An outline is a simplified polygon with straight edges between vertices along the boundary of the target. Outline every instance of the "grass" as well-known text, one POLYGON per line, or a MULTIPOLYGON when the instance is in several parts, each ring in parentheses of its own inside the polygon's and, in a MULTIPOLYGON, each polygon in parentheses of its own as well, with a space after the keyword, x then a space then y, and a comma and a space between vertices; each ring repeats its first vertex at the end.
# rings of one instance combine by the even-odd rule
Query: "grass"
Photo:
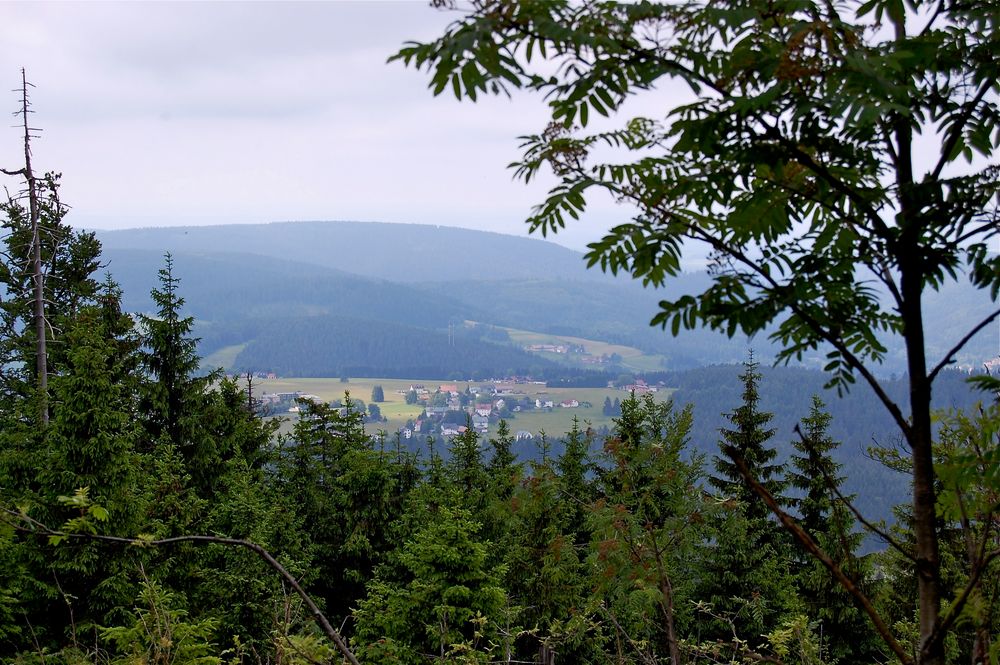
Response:
POLYGON ((245 348, 247 344, 240 344, 223 347, 203 358, 200 362, 200 367, 205 370, 210 371, 220 367, 223 368, 228 368, 233 365, 238 354, 245 348))
MULTIPOLYGON (((653 371, 663 369, 663 356, 656 354, 646 354, 638 348, 571 336, 555 335, 511 328, 504 328, 514 343, 520 346, 526 346, 535 344, 568 345, 578 345, 583 347, 588 355, 597 356, 617 354, 622 358, 621 365, 627 369, 638 371, 653 371)), ((574 366, 594 369, 602 366, 583 363, 576 354, 561 354, 550 352, 538 351, 533 353, 550 360, 574 366)))
MULTIPOLYGON (((380 430, 395 432, 404 425, 408 419, 415 419, 422 411, 422 405, 406 405, 405 396, 411 385, 422 384, 433 393, 442 383, 455 384, 459 391, 480 383, 414 379, 352 378, 345 384, 336 378, 290 378, 286 379, 256 379, 254 385, 256 393, 301 392, 315 395, 325 402, 343 398, 345 391, 349 391, 351 396, 369 403, 374 385, 382 385, 385 401, 379 404, 381 412, 388 422, 367 424, 370 434, 380 430)), ((549 388, 543 385, 520 384, 509 386, 525 393, 519 397, 552 401, 556 404, 573 399, 592 406, 575 408, 554 408, 550 411, 525 411, 514 413, 508 424, 514 432, 524 430, 536 434, 542 430, 551 436, 560 437, 571 428, 574 415, 578 418, 583 427, 590 426, 597 428, 611 424, 611 418, 603 415, 602 410, 605 398, 624 399, 627 395, 623 391, 609 388, 549 388)), ((673 390, 666 389, 656 393, 656 400, 667 400, 673 390)), ((285 424, 281 431, 288 431, 291 424, 285 424)), ((502 387, 509 384, 495 384, 502 387)))

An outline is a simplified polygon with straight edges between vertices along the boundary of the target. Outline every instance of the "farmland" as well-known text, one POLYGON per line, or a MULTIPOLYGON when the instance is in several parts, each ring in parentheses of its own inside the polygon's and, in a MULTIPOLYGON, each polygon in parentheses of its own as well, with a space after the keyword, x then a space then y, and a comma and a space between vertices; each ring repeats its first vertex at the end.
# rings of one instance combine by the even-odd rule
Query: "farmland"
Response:
MULTIPOLYGON (((422 385, 433 393, 443 382, 439 380, 351 378, 346 382, 333 378, 279 378, 275 379, 254 379, 254 394, 296 392, 314 395, 324 402, 343 398, 345 391, 368 404, 375 384, 383 387, 385 401, 378 405, 388 422, 367 424, 370 433, 379 430, 396 431, 410 419, 416 419, 423 409, 422 405, 409 405, 405 403, 405 395, 412 385, 422 385)), ((602 408, 605 398, 622 399, 628 395, 621 390, 610 388, 552 388, 535 384, 510 384, 494 382, 489 385, 523 392, 512 397, 551 401, 558 405, 561 401, 576 400, 582 405, 576 408, 558 408, 514 413, 508 420, 512 431, 526 430, 533 433, 544 431, 551 435, 560 436, 571 427, 574 415, 582 424, 597 427, 611 424, 611 418, 602 414, 602 408)), ((485 382, 448 382, 460 391, 485 382)), ((656 394, 658 400, 669 399, 670 390, 662 390, 656 394)))

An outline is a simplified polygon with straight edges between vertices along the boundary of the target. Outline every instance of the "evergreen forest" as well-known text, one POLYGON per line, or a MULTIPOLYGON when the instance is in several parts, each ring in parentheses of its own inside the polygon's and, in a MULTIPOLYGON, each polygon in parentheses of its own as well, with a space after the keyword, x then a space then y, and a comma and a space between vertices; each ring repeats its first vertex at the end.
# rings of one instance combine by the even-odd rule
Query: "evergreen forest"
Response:
MULTIPOLYGON (((515 454, 516 432, 506 421, 482 437, 471 423, 449 439, 429 438, 417 445, 363 428, 386 395, 373 389, 367 414, 351 396, 330 404, 303 399, 289 428, 263 416, 251 386, 201 366, 195 322, 173 254, 149 270, 151 308, 134 315, 95 234, 69 227, 58 175, 33 168, 30 83, 22 69, 18 111, 24 151, 0 209, 0 660, 18 665, 264 665, 478 663, 999 665, 1000 652, 1000 378, 951 372, 978 333, 996 328, 1000 287, 1000 163, 1000 43, 996 2, 919 0, 616 2, 591 0, 434 0, 455 17, 436 38, 404 43, 388 61, 424 72, 431 92, 463 99, 523 94, 542 99, 546 124, 520 140, 514 178, 548 188, 525 222, 534 233, 557 233, 585 214, 599 192, 627 210, 583 256, 606 275, 592 293, 614 301, 616 275, 659 290, 652 323, 675 335, 704 327, 731 340, 760 336, 787 380, 801 363, 820 363, 825 387, 792 380, 778 388, 780 408, 765 401, 765 375, 751 353, 735 377, 727 369, 662 374, 678 388, 676 403, 632 394, 604 404, 612 425, 598 432, 585 423, 536 437, 531 455, 515 454), (954 289, 987 297, 991 304, 967 326, 957 298, 950 327, 932 316, 929 295, 954 289), (860 442, 843 418, 870 421, 874 404, 889 427, 860 442), (704 250, 705 273, 684 276, 692 246, 704 250), (844 461, 863 454, 871 473, 852 477, 844 461), (650 100, 653 117, 631 116, 632 100, 650 100), (834 412, 819 390, 850 394, 834 412), (982 400, 970 405, 962 389, 971 384, 982 400)), ((566 301, 549 285, 549 299, 518 313, 515 289, 535 289, 527 272, 546 252, 538 245, 510 260, 507 308, 467 339, 451 331, 464 312, 495 310, 449 282, 478 279, 471 256, 441 272, 439 285, 409 290, 324 270, 323 280, 302 280, 300 291, 323 297, 336 284, 355 286, 368 300, 334 312, 275 287, 259 313, 236 299, 218 306, 237 328, 205 327, 215 343, 295 373, 538 372, 565 386, 608 377, 564 371, 491 338, 549 308, 551 331, 581 323, 641 345, 650 340, 566 301)), ((578 258, 566 250, 551 268, 557 274, 578 258)), ((235 249, 267 243, 277 227, 235 249)), ((324 256, 328 248, 312 244, 301 256, 324 256)), ((448 258, 459 246, 423 250, 448 258)), ((270 262, 275 274, 299 269, 270 262)))
MULTIPOLYGON (((717 448, 705 452, 690 445, 697 416, 691 407, 632 396, 616 404, 614 428, 599 435, 580 422, 567 433, 537 440, 531 460, 518 459, 509 426, 483 440, 472 428, 442 445, 432 440, 415 450, 390 437, 365 435, 361 410, 306 401, 290 435, 275 436, 275 422, 261 419, 253 395, 229 378, 202 372, 174 261, 167 254, 151 294, 158 311, 135 318, 122 311, 122 292, 110 277, 97 281, 101 247, 92 235, 67 228, 52 197, 42 221, 58 242, 44 246, 46 318, 54 331, 46 352, 50 381, 43 394, 38 387, 30 269, 30 218, 17 200, 6 204, 7 253, 20 259, 4 264, 2 427, 0 434, 3 516, 0 536, 0 660, 12 663, 514 663, 639 663, 685 662, 878 663, 893 658, 867 615, 821 563, 805 553, 748 487, 724 449, 735 446, 771 495, 860 587, 897 634, 917 640, 906 508, 888 525, 892 547, 864 548, 853 496, 845 496, 832 420, 819 396, 802 402, 797 439, 778 441, 772 414, 760 405, 761 371, 751 359, 739 375, 718 378, 717 448)), ((979 571, 968 569, 968 537, 985 526, 978 511, 994 490, 975 487, 945 537, 947 576, 957 582, 977 574, 983 582, 948 647, 952 662, 967 662, 984 635, 993 652, 999 582, 995 560, 979 571)), ((968 459, 971 433, 995 438, 996 406, 987 406, 975 420, 955 412, 941 420, 941 461, 968 459)), ((900 466, 899 450, 891 446, 872 450, 889 474, 900 466)), ((696 386, 675 377, 694 396, 696 386)), ((42 192, 55 196, 55 179, 42 192)))

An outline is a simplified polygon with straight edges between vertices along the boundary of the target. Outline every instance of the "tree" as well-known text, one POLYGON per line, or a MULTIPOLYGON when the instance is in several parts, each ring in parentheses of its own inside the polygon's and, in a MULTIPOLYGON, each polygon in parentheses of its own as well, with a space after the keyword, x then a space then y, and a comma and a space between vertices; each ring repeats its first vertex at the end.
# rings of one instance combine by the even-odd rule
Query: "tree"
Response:
POLYGON ((622 402, 622 413, 604 447, 604 464, 599 477, 603 498, 592 512, 591 521, 597 546, 591 557, 594 568, 600 572, 595 583, 598 593, 607 597, 609 606, 617 612, 616 627, 626 629, 629 637, 650 646, 645 662, 657 662, 657 655, 670 658, 670 663, 681 663, 678 614, 686 610, 693 580, 698 578, 694 571, 695 552, 704 538, 703 515, 710 506, 696 489, 702 478, 700 458, 689 463, 681 458, 693 423, 691 407, 675 412, 671 403, 656 403, 650 393, 639 399, 632 395, 622 402))
MULTIPOLYGON (((740 375, 743 389, 741 405, 727 416, 735 429, 722 429, 720 447, 732 446, 737 451, 772 496, 782 497, 786 484, 782 479, 783 465, 773 463, 778 451, 767 445, 775 431, 766 427, 773 418, 773 414, 759 409, 758 384, 762 376, 758 371, 759 364, 751 358, 744 364, 744 373, 740 375)), ((713 458, 717 474, 708 480, 723 496, 737 501, 748 518, 770 533, 770 542, 775 540, 776 524, 773 529, 769 509, 759 501, 750 488, 744 482, 739 470, 733 462, 725 456, 713 458)))
MULTIPOLYGON (((499 578, 499 571, 487 565, 490 543, 477 539, 478 526, 466 510, 442 506, 409 537, 394 557, 394 565, 382 567, 368 585, 368 596, 353 610, 358 629, 353 644, 366 663, 424 663, 430 653, 443 660, 465 654, 488 651, 497 643, 496 619, 504 602, 504 593, 499 578)), ((471 657, 468 662, 477 662, 477 658, 471 657)))
MULTIPOLYGON (((43 266, 41 245, 42 203, 40 199, 40 186, 32 165, 31 141, 33 128, 29 126, 30 106, 26 73, 22 67, 21 74, 21 106, 18 113, 22 119, 24 159, 24 167, 16 170, 1 170, 5 175, 19 175, 24 179, 28 204, 27 213, 27 226, 30 232, 30 242, 27 253, 31 257, 21 269, 30 274, 32 326, 35 334, 35 378, 37 389, 39 420, 42 425, 47 425, 49 416, 47 400, 48 364, 45 295, 45 272, 43 266)), ((61 219, 64 209, 56 195, 55 178, 47 177, 48 190, 55 202, 48 211, 55 213, 57 219, 61 219)), ((9 199, 6 212, 9 218, 14 211, 25 212, 13 199, 9 199)))
POLYGON ((371 401, 374 402, 380 403, 385 401, 384 392, 382 386, 376 384, 372 390, 371 397, 371 401))
MULTIPOLYGON (((852 579, 869 591, 872 568, 856 555, 862 544, 863 534, 856 530, 856 523, 841 497, 842 476, 838 475, 841 465, 832 459, 831 454, 839 444, 827 434, 831 418, 819 396, 814 395, 808 416, 802 420, 803 430, 792 445, 798 453, 791 458, 793 468, 787 475, 788 484, 801 495, 794 501, 802 528, 810 534, 852 579)), ((873 662, 878 656, 874 636, 863 615, 847 592, 832 580, 820 563, 803 553, 796 568, 800 594, 807 607, 809 618, 822 623, 823 655, 828 662, 873 662)), ((849 502, 853 497, 843 497, 849 502)))
MULTIPOLYGON (((708 548, 701 588, 702 598, 712 603, 714 610, 728 618, 741 636, 755 636, 774 629, 794 608, 794 581, 789 572, 791 561, 790 542, 765 506, 744 481, 740 470, 728 454, 714 457, 716 475, 709 477, 709 484, 719 492, 724 508, 710 520, 715 532, 714 543, 708 548)), ((784 506, 789 502, 783 496, 786 484, 781 477, 783 466, 772 463, 778 454, 768 443, 775 431, 766 427, 774 415, 759 409, 758 384, 761 378, 757 363, 750 358, 740 379, 743 385, 742 404, 727 416, 734 429, 721 429, 720 450, 734 449, 760 483, 784 506)), ((715 626, 725 633, 729 626, 715 626)))
POLYGON ((194 318, 181 315, 184 302, 178 291, 180 279, 174 275, 172 255, 168 252, 164 258, 164 266, 158 271, 159 287, 150 292, 157 309, 157 316, 139 315, 143 327, 144 365, 151 379, 145 387, 142 405, 148 434, 154 442, 163 435, 191 459, 195 426, 193 403, 200 401, 211 380, 209 376, 195 377, 199 364, 196 348, 197 339, 190 336, 194 318))
MULTIPOLYGON (((987 251, 987 242, 995 236, 1000 166, 993 161, 999 136, 997 15, 990 4, 945 3, 928 0, 851 0, 847 2, 694 2, 681 4, 480 0, 433 42, 407 44, 393 58, 429 70, 434 94, 450 89, 460 98, 528 89, 545 95, 552 120, 544 132, 524 138, 515 174, 529 182, 550 166, 557 182, 528 219, 532 231, 555 232, 585 212, 589 195, 598 190, 634 207, 634 216, 589 247, 588 263, 659 286, 681 271, 681 260, 695 244, 708 249, 711 285, 700 293, 664 298, 654 321, 674 331, 704 325, 732 334, 765 332, 781 344, 779 362, 825 352, 832 383, 843 389, 860 375, 892 416, 909 450, 920 643, 916 655, 905 649, 859 589, 852 592, 899 661, 940 665, 944 660, 944 640, 955 619, 953 608, 944 612, 930 409, 933 381, 972 336, 996 318, 1000 309, 981 321, 939 359, 927 358, 922 291, 962 277, 995 296, 1000 285, 1000 257, 987 251), (897 403, 883 388, 872 367, 886 354, 885 337, 898 337, 905 350, 909 380, 908 404, 897 403), (675 104, 650 118, 635 117, 608 131, 587 131, 592 114, 617 118, 627 100, 670 87, 675 104), (925 136, 926 151, 915 148, 917 134, 925 136)), ((807 550, 815 548, 792 523, 782 519, 807 550)))

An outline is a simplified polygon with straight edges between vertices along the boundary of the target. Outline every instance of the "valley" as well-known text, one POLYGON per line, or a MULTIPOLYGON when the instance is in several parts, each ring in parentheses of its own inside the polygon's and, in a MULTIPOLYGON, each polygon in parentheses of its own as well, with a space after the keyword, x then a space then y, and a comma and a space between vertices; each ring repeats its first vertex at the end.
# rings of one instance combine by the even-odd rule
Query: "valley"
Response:
MULTIPOLYGON (((295 393, 314 396, 325 402, 343 400, 345 393, 368 404, 375 386, 382 386, 385 400, 377 404, 385 421, 366 423, 365 428, 371 435, 383 430, 391 436, 405 427, 408 421, 416 421, 425 410, 427 401, 414 404, 406 404, 406 394, 413 385, 428 390, 428 398, 443 385, 453 387, 458 394, 469 394, 476 388, 491 387, 497 392, 480 400, 470 398, 468 408, 474 413, 476 404, 505 400, 510 403, 541 401, 542 407, 504 408, 504 417, 513 432, 528 432, 535 436, 542 432, 559 439, 572 427, 574 418, 578 419, 581 429, 611 427, 613 415, 603 413, 604 399, 624 400, 630 392, 616 388, 583 388, 549 387, 535 383, 455 381, 443 384, 439 381, 426 379, 349 378, 346 382, 336 378, 253 378, 254 393, 259 398, 269 395, 295 393)), ((264 409, 273 417, 289 418, 286 431, 295 419, 296 414, 264 409)), ((657 401, 669 400, 672 391, 664 388, 655 393, 657 401)), ((490 419, 487 435, 495 433, 500 411, 490 419)), ((428 431, 414 433, 420 438, 426 438, 428 431)), ((525 449, 523 453, 529 458, 532 451, 525 449)), ((441 434, 437 427, 434 435, 441 434)))

